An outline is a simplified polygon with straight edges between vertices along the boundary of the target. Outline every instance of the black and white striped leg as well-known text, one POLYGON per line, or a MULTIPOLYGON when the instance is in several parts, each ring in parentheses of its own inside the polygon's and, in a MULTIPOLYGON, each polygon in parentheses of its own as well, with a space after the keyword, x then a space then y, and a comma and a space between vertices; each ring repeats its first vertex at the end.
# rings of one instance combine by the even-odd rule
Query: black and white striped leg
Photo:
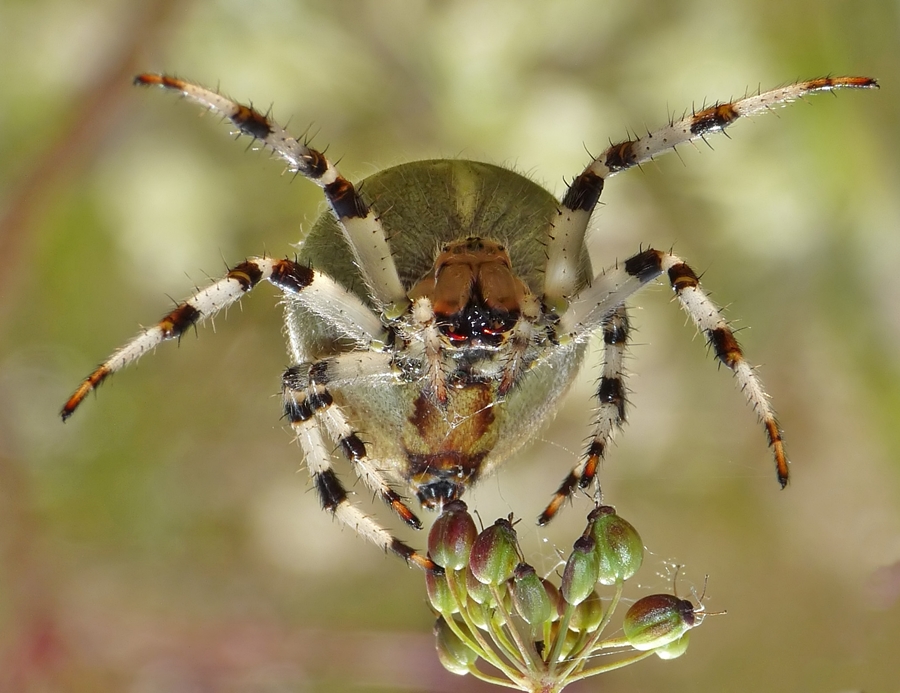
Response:
POLYGON ((322 382, 328 369, 327 360, 307 367, 301 366, 290 367, 284 374, 283 400, 285 413, 303 451, 307 467, 323 508, 331 512, 334 517, 371 542, 426 570, 435 569, 433 562, 393 535, 349 501, 348 493, 333 469, 332 456, 325 440, 325 433, 337 438, 337 444, 354 465, 366 485, 375 490, 390 507, 410 526, 420 528, 421 524, 396 493, 389 487, 366 454, 365 446, 359 437, 348 425, 322 382))
POLYGON ((720 311, 699 286, 699 279, 692 269, 675 255, 657 252, 661 269, 667 273, 669 281, 685 311, 708 341, 719 361, 733 371, 739 387, 765 427, 768 441, 775 458, 777 478, 782 488, 787 485, 789 478, 789 463, 785 452, 782 434, 769 400, 761 381, 744 357, 743 352, 730 327, 720 311))
MULTIPOLYGON (((665 273, 682 307, 708 341, 719 361, 732 370, 744 395, 762 422, 775 460, 778 481, 783 488, 789 480, 789 464, 785 452, 782 434, 773 410, 760 380, 746 360, 733 332, 719 310, 700 287, 698 278, 692 269, 677 256, 650 248, 598 274, 590 285, 572 297, 568 309, 560 318, 556 329, 559 342, 587 340, 597 329, 604 329, 624 301, 648 283, 665 273)), ((580 481, 577 470, 566 479, 539 521, 548 522, 580 481)), ((619 400, 612 384, 606 383, 607 392, 598 392, 598 397, 608 399, 611 405, 619 400)))
POLYGON ((604 269, 589 284, 571 298, 565 311, 560 317, 555 329, 556 339, 561 343, 572 341, 586 341, 602 328, 625 301, 659 276, 662 270, 654 272, 653 267, 648 267, 647 257, 656 257, 657 250, 648 250, 639 253, 623 262, 604 269))
POLYGON ((372 298, 383 307, 387 316, 391 318, 399 316, 409 303, 402 284, 379 217, 365 202, 355 188, 322 153, 296 140, 268 116, 201 86, 170 76, 154 74, 140 74, 135 79, 135 84, 146 86, 153 85, 181 93, 185 97, 230 120, 240 131, 261 143, 287 162, 291 170, 304 176, 321 187, 329 204, 337 217, 372 298))
POLYGON ((605 180, 615 174, 646 162, 663 153, 674 150, 677 146, 723 131, 738 119, 767 112, 778 106, 786 105, 807 95, 847 88, 879 88, 875 79, 862 77, 825 77, 797 83, 769 91, 748 94, 743 98, 724 103, 717 103, 677 120, 672 119, 667 125, 642 137, 613 144, 592 161, 572 182, 560 205, 559 212, 548 237, 544 293, 544 303, 560 312, 564 311, 566 299, 574 293, 579 282, 580 253, 591 214, 602 192, 605 180))
POLYGON ((600 462, 604 457, 613 434, 625 422, 626 394, 624 360, 629 335, 629 323, 625 304, 618 306, 602 325, 604 352, 603 368, 596 392, 598 405, 593 435, 584 457, 565 478, 548 505, 538 519, 538 524, 544 525, 551 521, 565 502, 579 489, 586 489, 594 481, 600 462))
MULTIPOLYGON (((354 352, 345 355, 322 360, 308 366, 306 379, 301 376, 304 366, 295 366, 288 369, 284 375, 285 398, 289 397, 301 406, 304 401, 322 424, 331 439, 354 466, 358 475, 368 488, 372 489, 407 525, 420 530, 423 524, 390 486, 375 461, 369 457, 365 444, 350 424, 344 412, 334 401, 328 386, 334 376, 339 374, 340 368, 335 366, 343 359, 358 360, 354 352)), ((387 364, 387 355, 382 358, 387 364)))
MULTIPOLYGON (((397 538, 350 502, 347 491, 335 473, 331 453, 325 441, 326 424, 322 423, 322 410, 336 409, 326 388, 315 386, 309 374, 317 368, 327 370, 314 364, 310 367, 294 366, 284 373, 284 412, 297 438, 322 507, 330 512, 336 519, 376 545, 425 570, 436 568, 431 560, 397 538)), ((338 443, 349 459, 354 462, 366 484, 381 493, 382 497, 402 518, 405 513, 409 517, 408 524, 417 527, 422 525, 386 483, 378 484, 370 473, 374 470, 365 454, 365 445, 351 429, 338 443)))
POLYGON ((267 281, 291 295, 309 309, 321 315, 329 324, 362 347, 368 347, 380 340, 384 330, 379 317, 356 296, 323 274, 291 260, 258 257, 250 258, 230 269, 225 277, 198 291, 166 315, 155 325, 145 330, 117 350, 87 377, 64 405, 61 414, 64 421, 72 414, 88 394, 110 375, 126 367, 163 342, 179 338, 189 329, 232 305, 263 281, 267 281))

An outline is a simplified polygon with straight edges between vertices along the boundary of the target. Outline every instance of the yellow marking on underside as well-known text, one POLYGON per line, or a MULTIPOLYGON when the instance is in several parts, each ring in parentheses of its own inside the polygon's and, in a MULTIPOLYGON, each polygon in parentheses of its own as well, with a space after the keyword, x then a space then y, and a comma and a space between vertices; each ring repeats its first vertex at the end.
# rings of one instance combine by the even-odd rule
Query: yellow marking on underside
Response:
POLYGON ((467 165, 452 166, 453 178, 453 193, 458 213, 464 228, 470 227, 475 217, 477 209, 477 201, 483 193, 479 182, 481 178, 467 165))

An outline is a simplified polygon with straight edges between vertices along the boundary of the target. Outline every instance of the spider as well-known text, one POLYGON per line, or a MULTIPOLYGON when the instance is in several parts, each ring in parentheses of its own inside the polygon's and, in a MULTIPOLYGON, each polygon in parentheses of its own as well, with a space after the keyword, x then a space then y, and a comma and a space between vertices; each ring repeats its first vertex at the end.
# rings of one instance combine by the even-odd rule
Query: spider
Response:
POLYGON ((333 468, 334 454, 343 454, 365 484, 411 528, 423 525, 394 487, 413 492, 424 509, 440 509, 519 450, 554 413, 560 400, 577 375, 590 338, 602 334, 604 356, 591 438, 582 459, 566 476, 537 522, 547 524, 576 490, 591 488, 614 431, 625 421, 626 394, 623 358, 630 332, 625 300, 664 274, 684 310, 706 338, 718 360, 732 370, 740 388, 765 429, 781 487, 788 483, 789 469, 781 431, 765 391, 722 314, 702 290, 696 273, 674 253, 647 248, 596 273, 592 271, 585 244, 586 227, 608 178, 683 144, 724 130, 735 121, 816 92, 847 88, 878 88, 875 79, 861 77, 825 77, 753 94, 694 112, 642 137, 613 144, 574 178, 561 201, 524 176, 493 165, 463 160, 429 160, 395 166, 365 178, 365 196, 321 153, 290 135, 269 116, 193 83, 166 75, 140 74, 134 83, 174 91, 229 120, 238 130, 288 162, 289 170, 319 184, 330 207, 306 234, 296 259, 248 257, 117 350, 84 380, 60 411, 64 422, 101 382, 156 347, 231 305, 265 280, 283 291, 290 363, 282 378, 283 410, 299 444, 322 507, 368 540, 427 570, 435 565, 353 504, 333 468))

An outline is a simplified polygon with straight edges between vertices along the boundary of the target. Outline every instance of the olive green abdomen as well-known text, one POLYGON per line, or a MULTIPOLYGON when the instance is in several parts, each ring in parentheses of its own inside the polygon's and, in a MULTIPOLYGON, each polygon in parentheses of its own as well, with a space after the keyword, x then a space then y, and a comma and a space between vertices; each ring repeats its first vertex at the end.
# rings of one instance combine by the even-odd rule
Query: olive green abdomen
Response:
MULTIPOLYGON (((524 176, 495 165, 461 160, 428 160, 404 164, 378 172, 362 181, 359 186, 364 198, 379 214, 387 235, 401 281, 408 290, 431 268, 440 249, 446 243, 471 236, 495 240, 507 247, 514 270, 537 296, 542 294, 543 269, 546 263, 545 245, 560 204, 550 193, 524 176)), ((301 257, 366 299, 365 290, 339 226, 331 213, 326 211, 316 222, 303 242, 301 257)), ((590 277, 589 263, 585 252, 581 260, 584 282, 590 277)))

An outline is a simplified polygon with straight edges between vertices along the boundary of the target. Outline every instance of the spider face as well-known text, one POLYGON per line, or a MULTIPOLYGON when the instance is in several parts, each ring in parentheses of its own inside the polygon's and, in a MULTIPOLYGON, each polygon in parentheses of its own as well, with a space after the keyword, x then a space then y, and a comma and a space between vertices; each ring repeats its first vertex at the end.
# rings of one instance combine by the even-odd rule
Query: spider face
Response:
POLYGON ((638 139, 612 145, 575 177, 561 201, 520 174, 493 165, 459 160, 420 161, 385 170, 365 179, 365 197, 319 152, 294 139, 267 116, 199 86, 167 76, 140 75, 135 83, 172 89, 229 119, 237 128, 287 161, 289 168, 321 186, 332 210, 320 217, 298 247, 297 260, 250 257, 119 349, 85 379, 61 411, 64 421, 100 382, 158 345, 234 303, 264 280, 284 293, 286 331, 291 364, 282 377, 283 411, 298 440, 322 506, 374 543, 426 569, 434 565, 355 507, 333 469, 333 453, 338 449, 365 483, 409 526, 422 527, 395 487, 416 495, 421 505, 434 510, 457 498, 527 443, 555 412, 559 401, 575 378, 590 338, 602 334, 604 359, 596 394, 596 419, 583 459, 564 479, 538 521, 546 524, 576 490, 591 487, 612 435, 625 419, 624 353, 630 330, 624 301, 648 283, 664 274, 684 310, 709 342, 717 358, 734 372, 740 387, 764 426, 782 487, 788 482, 788 467, 779 427, 763 387, 719 310, 701 290, 696 273, 676 255, 650 248, 594 274, 583 242, 588 222, 607 178, 684 143, 722 130, 736 120, 818 91, 878 86, 873 79, 854 77, 818 79, 712 106, 638 139))

